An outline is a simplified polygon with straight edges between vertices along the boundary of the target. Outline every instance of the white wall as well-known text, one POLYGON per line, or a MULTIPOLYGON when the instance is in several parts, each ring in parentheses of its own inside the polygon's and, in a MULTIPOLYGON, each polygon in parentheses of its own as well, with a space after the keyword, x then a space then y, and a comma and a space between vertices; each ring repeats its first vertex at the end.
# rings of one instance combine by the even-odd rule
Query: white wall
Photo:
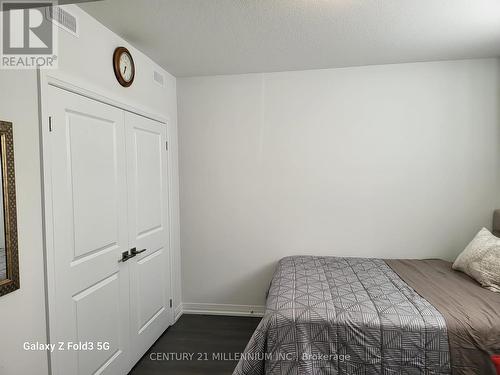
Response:
MULTIPOLYGON (((46 342, 46 330, 42 226, 38 101, 37 92, 38 88, 36 71, 10 71, 0 70, 0 120, 13 121, 15 156, 21 286, 20 290, 0 298, 0 375, 39 375, 48 373, 47 356, 45 352, 25 352, 22 347, 23 341, 46 342)), ((85 87, 113 97, 146 110, 169 118, 171 161, 173 165, 174 231, 172 240, 177 272, 174 276, 174 302, 177 306, 181 302, 180 285, 180 259, 178 205, 175 198, 178 194, 176 86, 176 79, 162 70, 148 58, 75 6, 67 6, 68 10, 79 17, 81 37, 77 39, 63 31, 59 31, 59 69, 50 72, 61 77, 83 83, 85 87), (122 88, 116 81, 111 65, 113 49, 120 45, 127 46, 131 51, 137 66, 136 79, 130 88, 122 88), (160 70, 167 77, 164 89, 152 82, 153 69, 160 70)))
POLYGON ((13 122, 17 205, 18 242, 20 267, 20 289, 10 294, 0 297, 0 374, 5 375, 27 374, 40 375, 47 373, 47 357, 45 352, 24 352, 22 346, 24 341, 46 342, 45 303, 43 267, 43 251, 40 178, 39 139, 37 85, 36 72, 0 70, 0 119, 13 122))
POLYGON ((182 279, 184 301, 188 307, 195 303, 242 305, 262 305, 273 268, 281 257, 296 254, 412 258, 438 257, 453 258, 482 226, 489 226, 493 209, 500 206, 500 186, 499 61, 490 59, 428 63, 422 63, 280 73, 188 78, 178 80, 178 101, 180 140, 182 279))

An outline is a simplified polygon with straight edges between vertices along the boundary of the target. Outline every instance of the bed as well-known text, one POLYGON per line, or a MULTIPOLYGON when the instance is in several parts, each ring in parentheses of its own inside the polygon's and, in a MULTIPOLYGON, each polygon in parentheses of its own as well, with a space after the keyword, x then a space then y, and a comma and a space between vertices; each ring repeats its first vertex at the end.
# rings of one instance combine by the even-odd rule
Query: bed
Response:
POLYGON ((241 357, 233 375, 381 374, 437 374, 490 375, 497 374, 500 349, 500 294, 483 288, 468 276, 451 268, 451 263, 441 260, 393 260, 307 256, 290 256, 279 261, 268 292, 265 314, 241 357))

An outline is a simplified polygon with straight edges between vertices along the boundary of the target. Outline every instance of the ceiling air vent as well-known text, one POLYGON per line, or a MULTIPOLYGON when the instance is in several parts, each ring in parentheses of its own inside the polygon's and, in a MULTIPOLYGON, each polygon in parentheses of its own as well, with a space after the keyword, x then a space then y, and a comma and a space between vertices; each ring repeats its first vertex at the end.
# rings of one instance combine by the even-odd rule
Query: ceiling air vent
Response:
POLYGON ((78 37, 78 26, 76 17, 67 11, 58 6, 47 7, 47 19, 53 22, 62 29, 68 32, 77 37, 78 37))
POLYGON ((155 70, 154 73, 154 77, 153 77, 155 82, 162 87, 164 87, 164 78, 163 74, 155 70))

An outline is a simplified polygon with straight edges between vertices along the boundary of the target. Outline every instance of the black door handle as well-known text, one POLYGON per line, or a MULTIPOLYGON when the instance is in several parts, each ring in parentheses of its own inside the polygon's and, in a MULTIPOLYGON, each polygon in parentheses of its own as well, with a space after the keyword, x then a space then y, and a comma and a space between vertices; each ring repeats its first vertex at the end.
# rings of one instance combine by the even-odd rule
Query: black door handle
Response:
POLYGON ((127 251, 123 252, 122 253, 122 258, 117 262, 125 262, 132 258, 136 256, 136 254, 132 253, 128 254, 130 253, 127 251))
POLYGON ((134 256, 142 253, 146 251, 147 251, 147 249, 143 249, 139 251, 135 248, 135 247, 131 249, 130 252, 130 253, 134 255, 134 256))

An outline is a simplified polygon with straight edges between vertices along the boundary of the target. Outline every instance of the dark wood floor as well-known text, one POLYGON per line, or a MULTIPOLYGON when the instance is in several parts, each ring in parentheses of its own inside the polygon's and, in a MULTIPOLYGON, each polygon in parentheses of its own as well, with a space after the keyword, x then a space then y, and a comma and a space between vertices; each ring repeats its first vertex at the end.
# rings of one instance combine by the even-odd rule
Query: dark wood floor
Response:
POLYGON ((236 353, 242 353, 261 318, 247 317, 237 317, 194 315, 183 315, 174 326, 170 327, 160 338, 132 370, 130 375, 195 375, 199 374, 208 375, 230 375, 238 362, 232 360, 236 353))

